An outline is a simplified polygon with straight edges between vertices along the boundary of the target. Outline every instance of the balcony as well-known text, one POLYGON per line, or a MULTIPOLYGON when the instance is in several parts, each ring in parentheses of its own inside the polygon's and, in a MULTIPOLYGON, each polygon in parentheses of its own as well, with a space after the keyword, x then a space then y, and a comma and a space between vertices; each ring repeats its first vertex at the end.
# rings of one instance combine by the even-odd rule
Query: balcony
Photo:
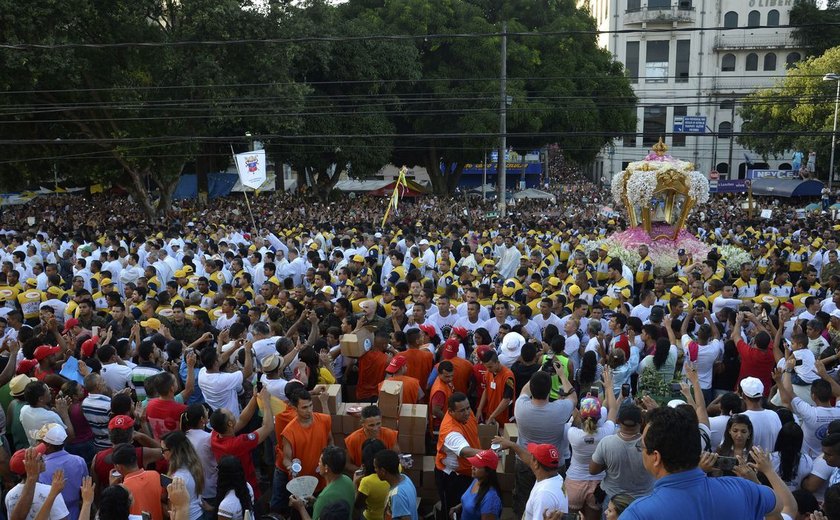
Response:
POLYGON ((630 25, 652 23, 680 23, 685 24, 690 23, 694 23, 696 19, 696 12, 694 7, 683 5, 682 7, 678 6, 666 7, 657 7, 651 8, 645 7, 635 10, 626 10, 623 21, 625 25, 630 25))
POLYGON ((730 31, 730 32, 715 36, 714 45, 715 50, 763 49, 789 49, 798 48, 797 44, 790 33, 760 34, 756 35, 754 32, 740 31, 730 31))
POLYGON ((725 77, 719 76, 713 79, 710 90, 715 91, 752 91, 761 88, 771 87, 778 78, 775 76, 759 76, 754 76, 725 77))

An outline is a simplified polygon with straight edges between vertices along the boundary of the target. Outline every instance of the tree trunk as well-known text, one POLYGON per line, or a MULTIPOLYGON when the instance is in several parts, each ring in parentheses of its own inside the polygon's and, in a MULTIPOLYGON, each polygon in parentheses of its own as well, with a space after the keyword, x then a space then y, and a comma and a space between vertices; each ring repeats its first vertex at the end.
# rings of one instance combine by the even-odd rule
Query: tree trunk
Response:
POLYGON ((437 153, 436 146, 432 145, 428 148, 424 166, 425 166, 432 186, 432 192, 435 194, 442 194, 445 190, 445 181, 443 178, 443 174, 440 169, 440 161, 437 153))
POLYGON ((132 182, 125 187, 142 207, 146 216, 149 221, 154 221, 156 216, 156 209, 151 203, 148 191, 144 183, 145 177, 149 174, 148 170, 141 171, 131 168, 125 168, 132 182))

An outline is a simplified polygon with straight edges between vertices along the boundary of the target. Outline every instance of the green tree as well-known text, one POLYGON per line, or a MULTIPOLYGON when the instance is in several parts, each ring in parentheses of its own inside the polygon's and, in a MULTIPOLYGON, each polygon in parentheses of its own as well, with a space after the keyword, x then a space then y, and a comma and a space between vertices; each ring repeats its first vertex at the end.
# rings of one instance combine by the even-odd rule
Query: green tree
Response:
POLYGON ((790 25, 797 27, 793 33, 794 37, 806 50, 809 56, 820 56, 827 50, 840 44, 840 0, 828 0, 825 7, 821 9, 814 0, 796 0, 790 12, 790 25))
POLYGON ((744 104, 739 113, 743 119, 742 132, 737 138, 738 143, 765 156, 780 157, 792 151, 817 151, 817 169, 827 172, 830 152, 832 125, 833 125, 836 82, 823 81, 823 75, 840 70, 840 47, 834 47, 818 57, 805 60, 789 70, 785 78, 774 87, 757 91, 744 99, 744 104))
POLYGON ((5 71, 0 82, 0 104, 6 107, 0 120, 0 137, 15 142, 5 150, 7 159, 0 167, 0 180, 7 186, 20 186, 22 181, 38 181, 56 165, 64 176, 75 180, 110 181, 127 189, 142 203, 150 219, 161 215, 171 205, 171 196, 185 163, 213 148, 215 138, 227 135, 244 136, 245 131, 268 134, 295 130, 305 89, 286 80, 293 56, 288 46, 257 43, 225 45, 183 45, 190 41, 276 38, 285 15, 274 3, 261 10, 250 0, 192 0, 183 3, 172 0, 50 0, 33 4, 11 0, 0 0, 0 42, 7 44, 37 44, 48 46, 0 50, 0 66, 5 71), (156 45, 139 46, 132 43, 143 42, 156 45), (151 190, 156 191, 157 202, 153 202, 151 190))

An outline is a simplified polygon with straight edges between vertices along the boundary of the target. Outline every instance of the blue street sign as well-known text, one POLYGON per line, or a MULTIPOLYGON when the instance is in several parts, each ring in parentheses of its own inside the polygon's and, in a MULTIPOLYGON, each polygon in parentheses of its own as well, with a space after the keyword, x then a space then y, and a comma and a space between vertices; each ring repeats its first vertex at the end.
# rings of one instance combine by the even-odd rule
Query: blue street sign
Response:
POLYGON ((707 120, 705 116, 683 116, 674 118, 674 133, 690 133, 703 134, 706 130, 706 122, 707 120))

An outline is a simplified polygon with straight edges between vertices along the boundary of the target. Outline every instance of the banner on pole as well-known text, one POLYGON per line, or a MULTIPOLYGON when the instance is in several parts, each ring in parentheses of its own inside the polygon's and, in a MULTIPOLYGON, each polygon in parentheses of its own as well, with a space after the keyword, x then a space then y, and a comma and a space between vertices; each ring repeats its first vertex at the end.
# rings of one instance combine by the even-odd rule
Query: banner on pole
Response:
POLYGON ((397 213, 399 200, 402 196, 408 187, 406 176, 407 169, 404 165, 399 171, 399 175, 395 184, 394 189, 382 221, 382 228, 384 226, 392 209, 393 209, 395 214, 397 213))
POLYGON ((234 155, 237 171, 242 185, 257 190, 266 180, 266 165, 265 150, 256 150, 234 155))

